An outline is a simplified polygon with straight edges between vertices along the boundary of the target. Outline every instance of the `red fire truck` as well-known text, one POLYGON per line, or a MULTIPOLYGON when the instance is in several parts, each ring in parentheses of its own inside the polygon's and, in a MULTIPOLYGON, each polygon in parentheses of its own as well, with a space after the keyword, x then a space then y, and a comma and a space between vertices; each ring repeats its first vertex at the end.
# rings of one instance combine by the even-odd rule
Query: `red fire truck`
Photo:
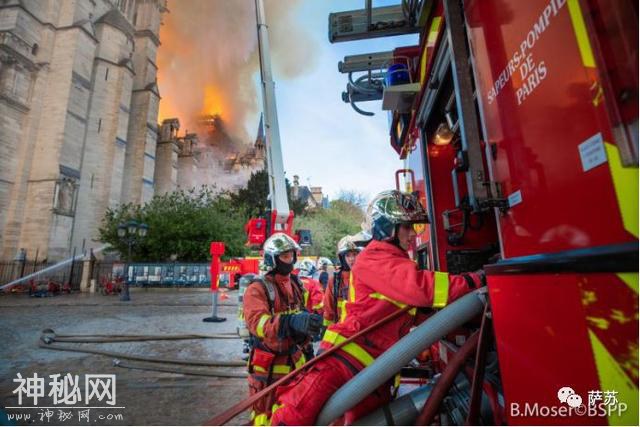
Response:
MULTIPOLYGON (((329 20, 329 40, 335 42, 419 32, 419 44, 386 52, 376 52, 346 57, 338 68, 350 78, 343 99, 364 115, 363 102, 379 100, 389 113, 391 145, 406 165, 395 176, 397 188, 418 193, 429 213, 431 223, 420 232, 413 252, 421 267, 454 273, 484 268, 487 277, 498 377, 490 381, 485 377, 484 391, 501 407, 492 422, 514 424, 638 424, 638 3, 620 0, 427 0, 403 2, 396 7, 372 7, 369 0, 364 10, 332 13, 329 20), (567 405, 567 395, 578 395, 582 401, 581 411, 557 411, 567 405), (620 404, 627 405, 624 411, 602 411, 620 404)), ((459 343, 442 338, 432 349, 432 360, 442 371, 464 340, 464 332, 459 343)), ((462 403, 440 410, 440 421, 464 422, 468 408, 462 403)), ((448 395, 455 401, 457 390, 448 395)))
POLYGON ((227 287, 230 289, 236 289, 238 285, 240 277, 246 274, 258 274, 260 257, 245 257, 243 258, 233 258, 228 261, 222 261, 220 264, 220 282, 227 283, 227 287))

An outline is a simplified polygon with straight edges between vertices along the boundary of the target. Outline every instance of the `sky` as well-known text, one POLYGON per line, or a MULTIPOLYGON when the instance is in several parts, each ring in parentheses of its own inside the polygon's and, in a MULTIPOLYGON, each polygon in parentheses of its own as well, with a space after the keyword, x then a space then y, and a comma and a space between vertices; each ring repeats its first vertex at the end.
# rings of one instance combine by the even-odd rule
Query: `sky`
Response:
MULTIPOLYGON (((364 8, 365 0, 267 0, 266 20, 269 27, 279 124, 285 173, 289 181, 297 174, 302 185, 322 186, 324 193, 334 199, 341 190, 358 192, 369 198, 381 191, 394 187, 394 172, 403 165, 389 143, 387 112, 381 110, 381 100, 359 104, 360 108, 376 113, 373 117, 361 116, 340 98, 346 88, 347 76, 338 72, 337 64, 347 55, 386 51, 419 43, 416 35, 331 44, 328 39, 328 13, 364 8)), ((161 104, 161 115, 179 116, 185 127, 192 126, 185 118, 185 112, 202 106, 203 91, 199 86, 215 81, 212 102, 222 108, 222 117, 230 118, 236 134, 245 134, 244 139, 255 138, 262 105, 259 74, 255 57, 246 52, 252 51, 255 56, 257 39, 253 13, 253 0, 172 0, 169 4, 172 31, 161 33, 162 45, 159 52, 159 85, 165 104, 161 104), (227 82, 226 87, 220 87, 220 81, 227 82), (228 70, 237 70, 232 76, 228 70)), ((396 4, 401 0, 373 0, 373 7, 396 4)))
MULTIPOLYGON (((395 187, 394 172, 403 166, 389 142, 387 112, 381 110, 381 100, 358 104, 362 109, 376 113, 372 117, 360 115, 341 99, 341 93, 346 89, 347 75, 338 71, 338 62, 348 55, 392 50, 396 47, 418 44, 417 35, 366 40, 331 44, 328 39, 328 13, 364 8, 364 0, 348 1, 344 0, 320 1, 304 0, 297 14, 315 41, 315 67, 295 78, 279 80, 275 72, 277 106, 286 175, 290 180, 293 175, 299 175, 301 184, 322 186, 325 194, 335 199, 340 190, 354 190, 370 198, 381 191, 395 187)), ((373 1, 375 7, 395 2, 373 1)), ((267 22, 270 27, 277 26, 279 22, 270 22, 267 15, 267 22)))

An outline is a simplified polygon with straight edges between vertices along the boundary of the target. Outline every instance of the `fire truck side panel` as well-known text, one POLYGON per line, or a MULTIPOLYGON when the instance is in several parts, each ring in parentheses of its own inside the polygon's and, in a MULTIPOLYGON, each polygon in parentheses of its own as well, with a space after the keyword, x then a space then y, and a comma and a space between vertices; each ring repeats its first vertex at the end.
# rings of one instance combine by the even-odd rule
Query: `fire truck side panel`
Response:
POLYGON ((509 424, 635 424, 638 419, 638 311, 637 292, 638 274, 619 274, 585 274, 492 275, 488 277, 494 324, 506 408, 509 424), (581 398, 586 408, 589 404, 588 397, 590 391, 616 391, 618 402, 624 402, 629 408, 619 417, 615 413, 611 416, 561 416, 556 417, 524 415, 525 404, 554 407, 567 406, 559 401, 557 394, 560 387, 571 387, 581 398))
MULTIPOLYGON (((598 85, 594 64, 584 59, 589 41, 579 34, 584 25, 578 1, 545 0, 523 2, 514 0, 484 1, 472 0, 466 3, 466 15, 478 89, 487 141, 497 147, 492 179, 500 183, 512 207, 500 219, 503 255, 507 258, 633 241, 637 233, 637 221, 624 223, 620 205, 620 191, 613 191, 616 171, 621 169, 608 123, 603 119, 604 103, 594 87, 598 85)), ((635 205, 631 206, 637 219, 637 169, 635 169, 635 205)))

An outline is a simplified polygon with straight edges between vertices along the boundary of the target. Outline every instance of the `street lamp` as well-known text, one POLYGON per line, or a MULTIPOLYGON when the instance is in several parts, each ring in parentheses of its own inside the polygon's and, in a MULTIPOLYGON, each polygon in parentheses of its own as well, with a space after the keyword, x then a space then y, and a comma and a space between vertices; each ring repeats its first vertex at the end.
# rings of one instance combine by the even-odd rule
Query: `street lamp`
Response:
MULTIPOLYGON (((127 270, 128 271, 131 261, 131 254, 133 245, 146 236, 148 231, 148 226, 143 223, 139 223, 132 220, 125 223, 122 223, 117 226, 117 236, 128 245, 127 270)), ((121 293, 120 300, 123 301, 130 301, 129 286, 128 281, 125 279, 123 286, 124 287, 121 293)))

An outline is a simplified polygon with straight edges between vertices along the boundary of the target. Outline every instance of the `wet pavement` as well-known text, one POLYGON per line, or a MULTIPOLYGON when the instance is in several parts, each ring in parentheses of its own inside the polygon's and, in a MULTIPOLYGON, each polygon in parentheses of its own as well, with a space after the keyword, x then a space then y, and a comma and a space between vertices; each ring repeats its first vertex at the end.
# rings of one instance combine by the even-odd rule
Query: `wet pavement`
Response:
MULTIPOLYGON (((207 334, 232 333, 236 331, 237 293, 229 292, 229 299, 221 302, 218 314, 228 320, 222 323, 206 323, 201 320, 211 315, 211 297, 208 290, 160 289, 132 289, 131 302, 120 302, 118 297, 93 294, 76 294, 42 298, 31 298, 26 295, 0 295, 0 404, 15 424, 52 425, 199 425, 246 397, 246 380, 239 378, 217 378, 128 369, 113 366, 113 357, 75 352, 54 351, 38 347, 41 330, 50 328, 61 334, 143 334, 207 334), (72 402, 78 386, 82 400, 72 405, 54 404, 51 375, 61 374, 59 381, 68 374, 72 375, 68 392, 58 394, 72 402), (38 377, 44 379, 44 390, 32 387, 30 397, 24 390, 21 404, 16 390, 20 385, 18 374, 24 379, 38 377), (106 381, 86 383, 88 375, 115 375, 115 404, 109 404, 106 381), (33 395, 40 395, 36 404, 33 395), (15 421, 21 413, 24 418, 15 421), (73 380, 78 374, 78 384, 73 380), (86 398, 93 393, 88 403, 86 398)), ((239 339, 198 339, 192 340, 78 344, 65 342, 60 345, 96 348, 117 352, 186 359, 227 360, 241 360, 243 342, 239 339)), ((245 368, 213 367, 208 369, 245 373, 245 368)), ((233 420, 230 424, 245 424, 249 418, 246 412, 233 420)))

